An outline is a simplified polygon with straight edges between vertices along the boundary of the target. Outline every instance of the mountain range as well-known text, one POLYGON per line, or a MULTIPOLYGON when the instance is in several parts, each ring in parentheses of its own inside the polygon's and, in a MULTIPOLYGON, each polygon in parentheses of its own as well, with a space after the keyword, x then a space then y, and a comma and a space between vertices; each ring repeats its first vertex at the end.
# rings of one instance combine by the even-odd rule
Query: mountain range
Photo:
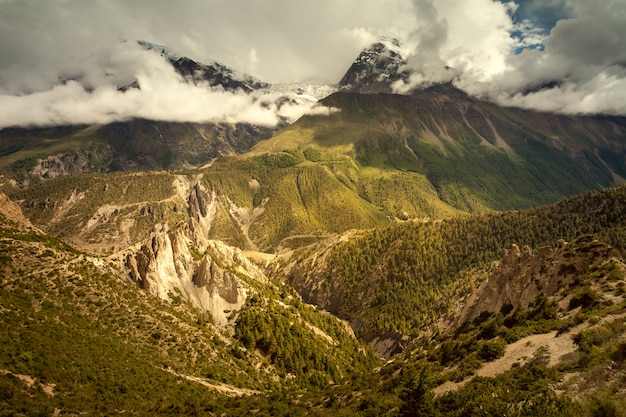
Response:
MULTIPOLYGON (((410 76, 399 42, 386 39, 361 52, 337 86, 274 86, 236 72, 217 62, 201 64, 146 42, 139 44, 164 58, 189 83, 247 94, 264 90, 280 91, 281 101, 312 100, 316 92, 330 92, 317 103, 329 111, 273 127, 226 123, 181 123, 139 120, 101 125, 3 129, 0 133, 0 303, 4 328, 0 333, 0 402, 5 415, 62 414, 345 415, 619 415, 625 402, 623 372, 626 366, 624 336, 626 223, 626 117, 558 115, 504 107, 472 97, 450 84, 430 85, 403 95, 393 94, 393 84, 410 76)), ((137 82, 120 89, 142 88, 137 82)))

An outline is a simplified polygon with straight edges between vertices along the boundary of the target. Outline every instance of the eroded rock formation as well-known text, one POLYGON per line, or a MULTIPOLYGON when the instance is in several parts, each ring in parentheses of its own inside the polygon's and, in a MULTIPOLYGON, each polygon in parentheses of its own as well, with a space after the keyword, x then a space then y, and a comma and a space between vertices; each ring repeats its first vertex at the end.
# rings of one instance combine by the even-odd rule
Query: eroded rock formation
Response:
POLYGON ((561 240, 559 248, 544 247, 534 254, 528 246, 521 249, 515 244, 510 250, 506 250, 499 266, 468 300, 456 322, 457 327, 465 322, 475 320, 482 312, 497 313, 505 305, 510 304, 513 308, 526 307, 542 294, 550 296, 556 293, 562 286, 570 284, 575 277, 579 276, 593 265, 605 262, 616 254, 613 248, 590 237, 584 237, 570 243, 561 240))
POLYGON ((196 184, 188 188, 189 196, 187 200, 190 217, 188 222, 172 230, 164 225, 157 225, 149 238, 138 246, 126 252, 123 263, 130 279, 140 287, 169 301, 181 296, 202 310, 210 312, 216 324, 225 324, 230 311, 240 309, 246 300, 247 292, 246 278, 266 282, 264 274, 243 255, 242 251, 221 242, 208 239, 208 230, 215 212, 216 196, 203 188, 200 184, 196 184))

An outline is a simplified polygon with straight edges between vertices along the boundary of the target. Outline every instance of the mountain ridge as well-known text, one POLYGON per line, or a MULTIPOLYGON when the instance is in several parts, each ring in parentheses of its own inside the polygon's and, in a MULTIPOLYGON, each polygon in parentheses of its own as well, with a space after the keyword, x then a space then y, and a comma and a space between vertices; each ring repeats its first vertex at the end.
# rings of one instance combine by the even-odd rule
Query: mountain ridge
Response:
POLYGON ((158 53, 168 61, 176 71, 180 75, 188 82, 193 84, 206 83, 211 87, 221 86, 225 91, 235 91, 240 90, 246 93, 269 87, 269 84, 261 81, 247 74, 239 75, 231 68, 214 60, 208 63, 203 63, 197 62, 187 57, 177 55, 171 52, 164 46, 160 45, 156 45, 146 41, 140 40, 136 42, 143 48, 149 51, 153 51, 158 53))
MULTIPOLYGON (((385 70, 402 68, 401 56, 389 68, 384 50, 367 52, 349 72, 364 83, 366 94, 341 90, 321 100, 329 115, 307 115, 264 141, 255 141, 256 127, 232 125, 181 125, 142 120, 105 126, 76 126, 0 132, 0 319, 0 415, 58 414, 209 415, 427 415, 450 416, 489 414, 576 416, 618 415, 624 404, 626 357, 626 185, 616 185, 626 179, 626 119, 618 117, 565 116, 505 108, 469 96, 449 83, 403 95, 385 93, 385 70), (367 65, 380 71, 369 75, 367 65)), ((190 81, 204 69, 184 60, 190 81)))

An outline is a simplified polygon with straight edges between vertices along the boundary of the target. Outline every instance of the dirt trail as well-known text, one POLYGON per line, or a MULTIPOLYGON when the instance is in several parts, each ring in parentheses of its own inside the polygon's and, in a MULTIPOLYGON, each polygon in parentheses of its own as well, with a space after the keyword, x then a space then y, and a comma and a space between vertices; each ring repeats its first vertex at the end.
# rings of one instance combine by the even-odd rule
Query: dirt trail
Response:
POLYGON ((263 261, 268 262, 273 260, 276 258, 276 254, 257 251, 253 251, 249 250, 250 251, 243 251, 243 254, 249 259, 255 261, 263 261))
POLYGON ((208 382, 207 379, 185 374, 178 373, 171 369, 159 368, 164 371, 168 372, 178 377, 184 378, 190 381, 195 382, 209 388, 217 391, 224 394, 229 395, 235 396, 254 395, 260 394, 260 392, 258 391, 242 388, 235 387, 231 385, 208 382))

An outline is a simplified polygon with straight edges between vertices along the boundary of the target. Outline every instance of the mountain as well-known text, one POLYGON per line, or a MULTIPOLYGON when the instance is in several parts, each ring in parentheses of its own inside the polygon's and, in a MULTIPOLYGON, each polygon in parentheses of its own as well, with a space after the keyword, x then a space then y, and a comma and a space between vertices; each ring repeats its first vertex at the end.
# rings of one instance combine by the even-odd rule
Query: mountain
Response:
POLYGON ((149 42, 140 40, 138 44, 145 49, 151 51, 155 51, 168 60, 173 67, 184 79, 193 84, 206 83, 211 87, 215 87, 219 86, 227 91, 235 91, 239 90, 248 93, 257 90, 269 87, 269 84, 261 81, 247 74, 238 74, 231 68, 216 61, 212 61, 207 63, 199 63, 187 57, 177 55, 168 50, 165 46, 153 44, 149 42))
MULTIPOLYGON (((0 415, 154 414, 191 415, 423 415, 454 416, 466 415, 569 416, 618 415, 625 404, 626 216, 625 118, 557 115, 501 107, 471 97, 450 85, 436 85, 404 95, 389 94, 389 80, 402 75, 401 46, 393 56, 384 42, 366 51, 338 91, 319 101, 329 111, 304 117, 259 142, 252 137, 262 131, 252 126, 179 124, 140 120, 103 126, 72 126, 2 131, 0 156, 0 308, 0 415)), ((226 68, 182 61, 179 72, 200 85, 230 75, 226 68)), ((327 89, 303 87, 297 94, 304 101, 327 89)), ((150 46, 173 64, 181 60, 163 48, 150 46)), ((245 89, 234 75, 228 88, 245 89)))
MULTIPOLYGON (((313 148, 330 161, 347 160, 355 162, 345 175, 351 179, 363 198, 380 205, 389 204, 397 198, 400 203, 407 197, 407 193, 396 193, 395 181, 400 175, 411 176, 435 193, 439 201, 459 210, 474 211, 515 209, 551 203, 565 197, 588 190, 622 183, 626 175, 624 139, 626 132, 626 118, 597 116, 566 116, 501 107, 475 99, 449 85, 438 85, 409 95, 335 93, 320 102, 326 106, 339 110, 328 116, 305 116, 270 139, 259 143, 251 152, 255 154, 300 148, 313 148)), ((404 210, 411 217, 426 217, 413 203, 401 203, 389 214, 401 218, 404 210)))
POLYGON ((355 60, 339 82, 339 90, 357 93, 392 93, 392 83, 399 81, 404 81, 408 80, 409 72, 401 68, 407 64, 406 57, 399 40, 394 38, 384 38, 379 42, 375 43, 369 47, 364 49, 355 60))
MULTIPOLYGON (((202 166, 219 156, 244 153, 259 141, 270 137, 287 124, 284 116, 276 126, 258 125, 247 123, 194 123, 168 122, 137 119, 101 125, 58 126, 35 128, 7 128, 0 130, 0 171, 6 177, 24 184, 31 180, 45 179, 64 174, 86 172, 134 171, 149 169, 176 169, 202 166)), ((244 95, 256 94, 251 101, 266 100, 275 101, 278 109, 287 104, 293 106, 312 103, 334 89, 330 87, 307 83, 272 86, 246 74, 239 74, 231 68, 211 59, 205 64, 170 52, 166 47, 143 41, 138 41, 143 48, 159 55, 170 64, 183 80, 200 88, 213 89, 244 95)), ((128 85, 118 87, 122 91, 135 88, 140 89, 141 85, 136 81, 128 85)))

